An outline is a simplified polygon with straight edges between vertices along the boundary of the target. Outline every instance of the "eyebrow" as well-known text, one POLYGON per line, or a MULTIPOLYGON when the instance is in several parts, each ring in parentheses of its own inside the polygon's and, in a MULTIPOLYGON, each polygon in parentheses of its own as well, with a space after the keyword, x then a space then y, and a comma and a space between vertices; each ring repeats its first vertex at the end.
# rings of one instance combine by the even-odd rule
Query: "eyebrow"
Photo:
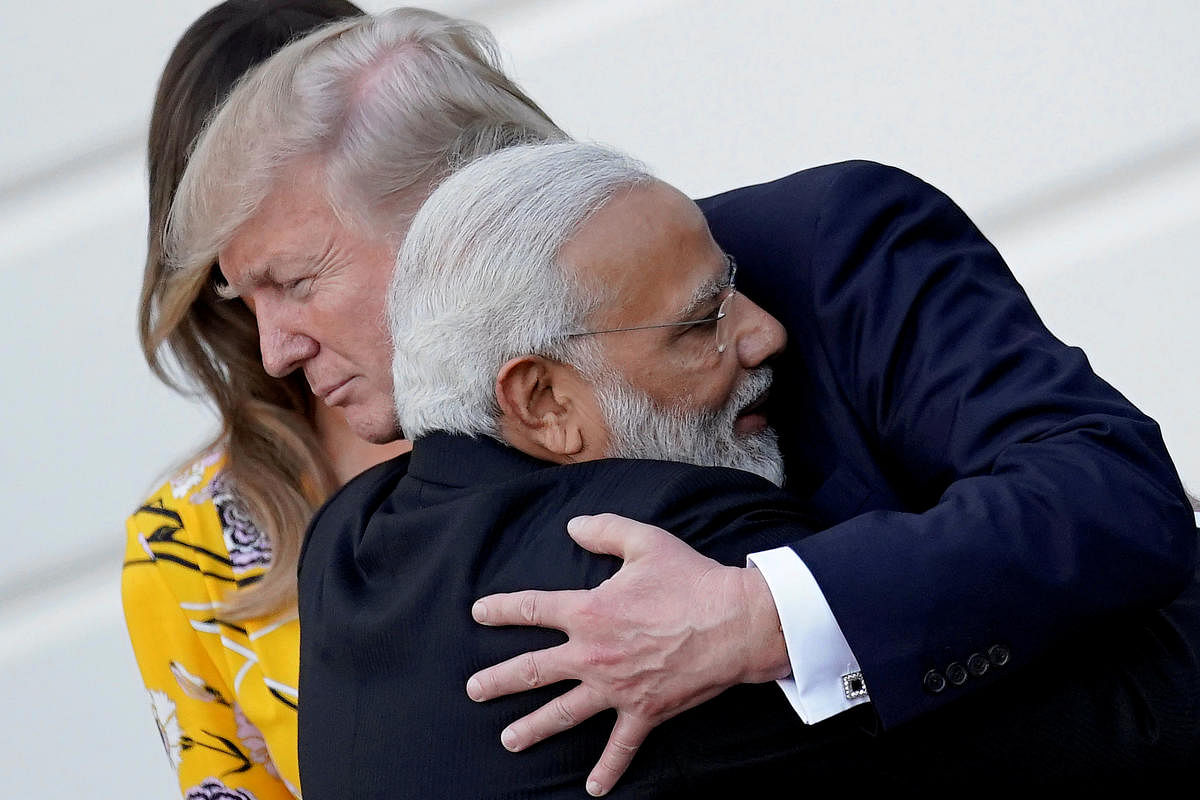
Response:
MULTIPOLYGON (((243 284, 250 289, 255 288, 268 282, 272 266, 271 262, 267 261, 252 267, 249 271, 243 284)), ((218 296, 226 300, 238 299, 242 292, 229 281, 222 271, 218 280, 214 285, 214 289, 218 296)), ((219 271, 220 267, 219 260, 217 264, 219 271)))
MULTIPOLYGON (((288 259, 269 258, 250 268, 243 283, 246 287, 252 289, 278 282, 272 275, 279 263, 288 259)), ((228 281, 222 272, 221 280, 215 285, 215 292, 223 299, 238 299, 241 295, 241 291, 228 281)), ((306 272, 315 268, 327 258, 329 253, 329 247, 319 257, 303 257, 302 271, 306 272)))
POLYGON ((727 260, 722 258, 722 272, 720 277, 711 277, 702 282, 697 286, 686 304, 676 317, 677 321, 686 321, 695 314, 698 309, 711 302, 727 287, 726 279, 729 273, 727 260))

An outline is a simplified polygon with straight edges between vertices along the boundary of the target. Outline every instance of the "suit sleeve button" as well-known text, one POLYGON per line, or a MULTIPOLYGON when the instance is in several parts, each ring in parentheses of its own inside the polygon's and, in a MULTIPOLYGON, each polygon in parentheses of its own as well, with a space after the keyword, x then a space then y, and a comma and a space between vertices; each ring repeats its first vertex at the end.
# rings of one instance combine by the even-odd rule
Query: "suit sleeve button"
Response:
POLYGON ((969 672, 976 677, 981 677, 987 672, 990 666, 990 662, 986 657, 979 653, 974 653, 969 656, 966 666, 969 672))
POLYGON ((923 676, 923 686, 926 691, 931 694, 937 694, 943 691, 946 687, 946 680, 937 670, 931 669, 923 676))
POLYGON ((947 679, 953 686, 960 686, 967 681, 968 675, 964 666, 958 662, 953 662, 946 667, 945 673, 947 679))
POLYGON ((996 666, 1003 666, 1007 664, 1010 659, 1010 652, 1008 648, 1002 645, 993 645, 988 650, 988 657, 991 663, 996 666))

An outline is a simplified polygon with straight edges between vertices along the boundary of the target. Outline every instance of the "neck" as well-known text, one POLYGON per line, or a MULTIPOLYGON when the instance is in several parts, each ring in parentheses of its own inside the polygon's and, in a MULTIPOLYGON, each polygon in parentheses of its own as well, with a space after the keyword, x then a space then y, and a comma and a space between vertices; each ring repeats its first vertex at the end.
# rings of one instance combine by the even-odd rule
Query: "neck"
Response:
POLYGON ((341 412, 318 401, 314 404, 313 416, 314 426, 322 449, 330 460, 339 483, 343 484, 367 469, 384 461, 407 452, 411 449, 411 443, 404 439, 384 444, 375 444, 359 438, 351 430, 341 412))

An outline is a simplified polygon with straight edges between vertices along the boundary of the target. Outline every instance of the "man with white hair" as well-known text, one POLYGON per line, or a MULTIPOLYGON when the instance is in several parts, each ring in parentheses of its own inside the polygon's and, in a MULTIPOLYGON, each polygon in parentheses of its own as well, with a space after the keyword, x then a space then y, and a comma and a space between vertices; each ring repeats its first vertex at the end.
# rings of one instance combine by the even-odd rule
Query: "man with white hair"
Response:
MULTIPOLYGON (((776 605, 780 623, 736 617, 690 601, 699 563, 640 551, 610 582, 587 594, 486 597, 473 613, 488 624, 528 623, 528 608, 567 627, 573 647, 523 656, 479 673, 468 688, 479 701, 529 686, 529 680, 579 679, 588 688, 504 729, 505 744, 517 751, 607 707, 618 708, 617 726, 591 783, 606 791, 652 726, 746 673, 726 661, 748 625, 760 625, 761 650, 738 649, 745 666, 788 654, 788 699, 805 722, 816 723, 866 702, 888 728, 930 714, 1034 662, 1074 629, 1169 602, 1189 580, 1196 550, 1194 522, 1156 426, 1092 373, 1084 357, 1048 333, 997 253, 950 199, 911 176, 879 165, 851 162, 817 168, 699 202, 718 242, 739 264, 738 285, 783 323, 792 345, 777 361, 768 415, 779 436, 791 493, 806 500, 829 530, 753 555, 756 573, 743 576, 757 599, 776 605), (685 674, 660 668, 679 658, 697 666, 685 674)), ((377 442, 396 438, 390 357, 382 310, 384 287, 412 214, 436 183, 463 161, 514 142, 562 138, 562 132, 497 68, 489 36, 474 26, 413 8, 327 27, 284 49, 238 87, 200 139, 178 193, 170 237, 179 297, 161 308, 167 319, 213 281, 255 310, 265 370, 278 377, 302 369, 317 399, 342 411, 357 435, 377 442)), ((667 534, 626 522, 615 542, 659 540, 667 534)), ((746 413, 737 424, 755 427, 759 413, 746 413)), ((597 334, 624 342, 639 332, 597 334)))
MULTIPOLYGON (((722 657, 731 683, 758 684, 690 698, 691 709, 652 734, 615 791, 629 797, 724 797, 737 790, 761 795, 786 781, 809 788, 972 786, 982 770, 1004 768, 992 785, 1058 776, 1085 779, 1111 756, 1108 746, 1058 744, 1063 727, 1084 740, 1114 741, 1133 721, 1116 724, 1058 686, 989 710, 986 735, 952 716, 931 731, 875 739, 864 708, 823 726, 803 727, 768 684, 790 670, 786 649, 758 632, 779 625, 774 604, 761 602, 759 573, 737 568, 751 552, 811 536, 816 519, 791 495, 771 487, 782 481, 782 458, 760 409, 786 336, 777 321, 736 290, 736 263, 715 244, 696 205, 619 153, 588 144, 515 147, 476 161, 443 183, 418 213, 398 259, 389 299, 397 416, 414 441, 412 454, 360 475, 320 512, 310 531, 299 574, 302 639, 300 762, 305 797, 577 797, 609 723, 577 719, 583 744, 556 738, 515 759, 494 742, 493 727, 554 699, 553 679, 532 680, 538 691, 477 706, 462 691, 463 680, 476 667, 536 647, 571 648, 559 635, 522 628, 486 633, 463 612, 475 595, 533 585, 549 590, 596 586, 617 571, 616 560, 577 551, 562 529, 597 553, 614 552, 612 537, 585 533, 570 518, 614 510, 669 527, 703 556, 671 537, 646 541, 699 568, 690 602, 750 622, 722 657), (968 742, 954 765, 912 756, 946 753, 959 738, 968 742), (1014 746, 1035 755, 1026 763, 1005 763, 1014 746), (996 752, 993 736, 1011 748, 996 752)), ((1128 671, 1078 670, 1076 684, 1119 705, 1128 671)), ((563 714, 593 691, 579 684, 554 706, 563 714)), ((669 669, 684 676, 692 665, 682 660, 669 669)))
MULTIPOLYGON (((771 381, 768 360, 781 351, 786 337, 780 324, 736 291, 736 263, 716 246, 696 205, 624 156, 594 146, 564 144, 513 148, 477 161, 443 183, 418 213, 397 261, 390 301, 397 419, 413 440, 412 456, 361 475, 322 511, 311 530, 301 567, 301 618, 305 633, 302 677, 301 760, 306 797, 485 797, 578 795, 591 763, 591 749, 553 747, 513 764, 490 729, 515 711, 532 709, 529 697, 478 707, 461 690, 471 669, 558 638, 531 630, 496 639, 471 622, 464 609, 477 594, 537 584, 549 589, 596 585, 617 570, 614 560, 580 553, 561 532, 572 515, 620 510, 672 525, 691 543, 736 565, 752 550, 808 534, 808 520, 790 496, 745 473, 664 463, 733 467, 782 483, 782 458, 760 409, 771 381), (394 735, 398 726, 424 731, 420 737, 394 735)), ((784 771, 797 769, 804 728, 768 686, 749 687, 662 732, 619 790, 633 796, 672 796, 698 786, 768 786, 784 771), (703 749, 724 753, 720 759, 698 759, 703 749)), ((774 606, 746 588, 759 574, 710 562, 714 570, 693 599, 735 615, 775 619, 774 606)), ((737 678, 759 684, 788 673, 787 652, 780 646, 737 678)), ((608 734, 604 725, 592 723, 583 733, 597 748, 608 734)), ((749 639, 728 655, 765 649, 749 639)))
POLYGON ((402 250, 390 288, 396 418, 413 440, 437 431, 499 439, 543 460, 564 464, 607 457, 655 459, 740 468, 782 485, 784 468, 776 441, 760 411, 772 378, 766 360, 781 351, 786 337, 780 324, 736 291, 736 262, 717 247, 697 206, 676 190, 653 179, 636 162, 596 147, 563 144, 517 148, 488 157, 428 199, 402 250), (596 396, 567 403, 564 386, 579 382, 596 396), (660 325, 646 324, 645 311, 673 310, 674 317, 660 325), (661 339, 671 344, 662 353, 651 347, 661 339), (672 268, 698 273, 676 275, 672 268))

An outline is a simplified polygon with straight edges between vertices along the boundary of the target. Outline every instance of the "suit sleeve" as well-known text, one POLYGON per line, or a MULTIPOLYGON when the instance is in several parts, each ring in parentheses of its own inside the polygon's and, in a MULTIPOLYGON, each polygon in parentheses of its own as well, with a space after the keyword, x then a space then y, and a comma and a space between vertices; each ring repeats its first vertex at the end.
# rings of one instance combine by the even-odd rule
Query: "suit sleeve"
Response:
POLYGON ((1184 587, 1192 569, 1197 544, 1192 515, 1156 425, 1093 373, 1082 351, 1065 345, 1050 335, 1000 256, 958 207, 939 191, 899 170, 863 163, 842 172, 825 193, 812 241, 810 269, 802 275, 820 356, 874 459, 917 511, 870 511, 793 545, 818 581, 865 673, 873 703, 886 726, 905 721, 990 682, 1033 659, 1066 634, 1124 611, 1165 605, 1184 587))

